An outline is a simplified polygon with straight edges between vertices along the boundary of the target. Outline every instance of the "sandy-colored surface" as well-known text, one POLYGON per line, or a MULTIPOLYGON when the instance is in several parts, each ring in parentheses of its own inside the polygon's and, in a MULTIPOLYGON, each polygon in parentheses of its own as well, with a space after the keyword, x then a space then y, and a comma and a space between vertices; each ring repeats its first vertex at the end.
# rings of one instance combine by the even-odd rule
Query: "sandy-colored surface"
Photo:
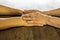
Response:
POLYGON ((60 33, 59 35, 60 31, 60 30, 57 29, 50 26, 45 26, 41 27, 40 25, 40 27, 36 26, 37 27, 23 27, 13 28, 6 30, 0 31, 0 40, 60 40, 60 33))

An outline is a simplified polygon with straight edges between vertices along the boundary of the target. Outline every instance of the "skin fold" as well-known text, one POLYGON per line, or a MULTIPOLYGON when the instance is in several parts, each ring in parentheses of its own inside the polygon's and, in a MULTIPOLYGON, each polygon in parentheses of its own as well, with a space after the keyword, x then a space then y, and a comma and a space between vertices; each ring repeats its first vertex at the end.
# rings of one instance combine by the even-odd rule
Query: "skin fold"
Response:
POLYGON ((25 20, 30 21, 28 22, 29 24, 31 20, 31 23, 35 24, 34 23, 41 25, 39 24, 42 24, 42 26, 46 24, 46 22, 48 19, 49 18, 40 12, 34 12, 30 13, 22 15, 22 18, 25 20))

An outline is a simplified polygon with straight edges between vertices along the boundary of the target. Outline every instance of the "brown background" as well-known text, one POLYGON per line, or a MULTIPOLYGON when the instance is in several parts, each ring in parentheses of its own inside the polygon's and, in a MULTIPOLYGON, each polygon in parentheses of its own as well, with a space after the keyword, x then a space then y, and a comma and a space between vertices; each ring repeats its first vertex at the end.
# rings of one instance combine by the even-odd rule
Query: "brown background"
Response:
POLYGON ((22 27, 12 28, 5 30, 1 30, 0 33, 0 40, 60 40, 60 29, 55 28, 51 26, 45 26, 41 27, 35 26, 37 27, 22 27))

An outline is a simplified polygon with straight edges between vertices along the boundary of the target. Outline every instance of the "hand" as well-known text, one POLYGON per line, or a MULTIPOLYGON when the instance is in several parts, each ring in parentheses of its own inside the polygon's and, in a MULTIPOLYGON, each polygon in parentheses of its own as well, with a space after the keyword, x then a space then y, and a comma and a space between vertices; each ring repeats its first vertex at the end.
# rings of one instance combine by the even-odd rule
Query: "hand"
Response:
POLYGON ((0 20, 0 25, 1 25, 5 27, 6 25, 12 27, 19 26, 33 26, 33 24, 29 24, 25 21, 27 20, 23 20, 22 17, 13 17, 9 18, 4 18, 0 20), (5 25, 3 25, 3 24, 4 24, 5 25), (8 24, 9 25, 7 25, 7 24, 8 24))
MULTIPOLYGON (((36 26, 37 24, 28 23, 28 21, 23 19, 23 17, 18 17, 20 18, 13 18, 11 19, 15 21, 12 21, 17 23, 16 24, 18 26, 36 26)), ((15 23, 14 23, 14 24, 15 24, 15 23)))
POLYGON ((37 13, 30 13, 22 15, 23 20, 26 20, 27 24, 34 24, 31 26, 41 26, 45 25, 48 19, 48 16, 43 14, 39 12, 35 12, 37 13))

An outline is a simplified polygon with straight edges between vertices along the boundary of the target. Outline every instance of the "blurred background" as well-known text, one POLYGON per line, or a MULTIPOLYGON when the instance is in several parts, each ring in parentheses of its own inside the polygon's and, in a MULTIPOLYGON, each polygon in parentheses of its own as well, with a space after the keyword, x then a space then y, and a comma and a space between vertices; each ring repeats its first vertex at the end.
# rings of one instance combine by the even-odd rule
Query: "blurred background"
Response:
POLYGON ((3 5, 14 8, 19 9, 25 10, 26 9, 37 9, 42 11, 46 11, 58 8, 60 8, 60 0, 0 0, 0 5, 3 5))

